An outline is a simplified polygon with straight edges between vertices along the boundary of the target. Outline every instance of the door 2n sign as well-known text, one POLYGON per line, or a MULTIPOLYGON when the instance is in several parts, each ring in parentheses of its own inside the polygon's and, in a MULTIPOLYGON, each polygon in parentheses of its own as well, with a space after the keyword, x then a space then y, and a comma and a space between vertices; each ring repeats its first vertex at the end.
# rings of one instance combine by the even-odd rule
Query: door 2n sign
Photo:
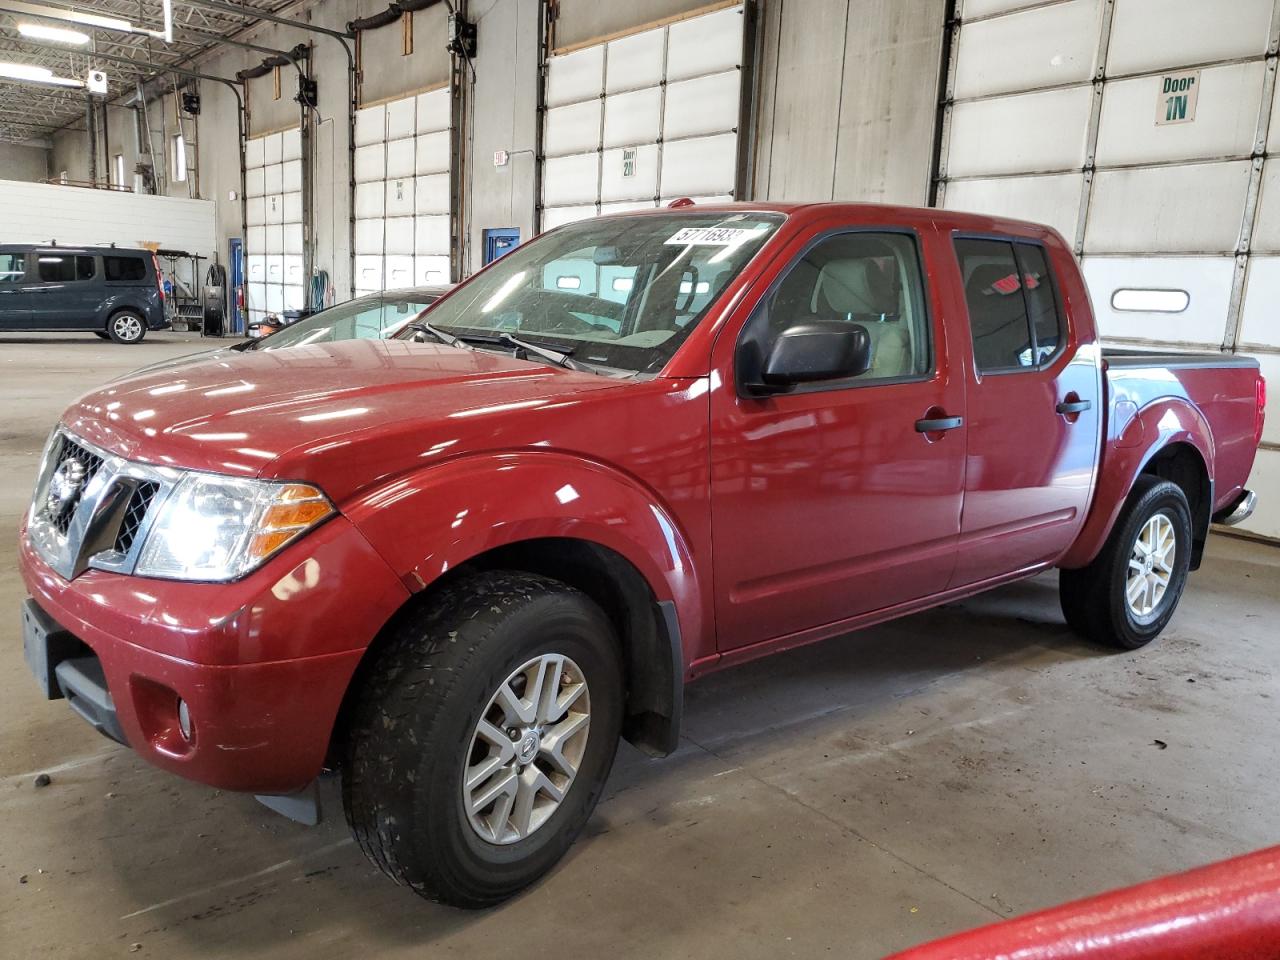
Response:
POLYGON ((1201 72, 1197 70, 1161 76, 1156 107, 1156 125, 1190 122, 1195 120, 1201 72))

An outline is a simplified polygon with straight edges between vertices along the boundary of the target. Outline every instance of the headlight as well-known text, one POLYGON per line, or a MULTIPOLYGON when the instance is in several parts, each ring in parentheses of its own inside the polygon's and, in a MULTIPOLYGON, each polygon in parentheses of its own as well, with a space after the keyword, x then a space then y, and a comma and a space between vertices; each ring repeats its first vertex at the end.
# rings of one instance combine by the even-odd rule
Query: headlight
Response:
POLYGON ((321 490, 307 484, 270 482, 192 473, 184 476, 163 503, 145 541, 135 572, 140 576, 203 581, 233 580, 253 570, 277 551, 336 512, 321 490))

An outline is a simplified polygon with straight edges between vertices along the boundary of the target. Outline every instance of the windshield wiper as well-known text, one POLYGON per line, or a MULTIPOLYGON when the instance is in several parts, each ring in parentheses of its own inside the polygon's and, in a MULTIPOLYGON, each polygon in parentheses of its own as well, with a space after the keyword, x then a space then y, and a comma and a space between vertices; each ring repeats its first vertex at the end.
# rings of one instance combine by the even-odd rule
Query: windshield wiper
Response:
POLYGON ((548 348, 516 337, 509 333, 503 332, 496 336, 497 342, 528 354, 532 354, 557 365, 568 369, 580 371, 585 369, 571 359, 573 349, 565 351, 548 348))
POLYGON ((445 331, 425 320, 416 320, 408 325, 408 329, 432 336, 440 342, 452 347, 456 347, 464 349, 474 349, 460 338, 445 331))

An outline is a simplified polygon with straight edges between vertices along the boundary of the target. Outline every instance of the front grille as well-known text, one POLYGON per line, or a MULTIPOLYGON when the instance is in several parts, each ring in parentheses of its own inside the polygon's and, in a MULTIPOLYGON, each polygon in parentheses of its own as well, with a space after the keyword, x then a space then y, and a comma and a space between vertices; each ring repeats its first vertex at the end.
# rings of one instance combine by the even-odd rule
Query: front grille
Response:
MULTIPOLYGON (((61 435, 58 440, 58 446, 53 456, 54 472, 70 460, 75 458, 84 468, 84 478, 69 504, 49 519, 60 535, 65 536, 69 528, 84 491, 103 464, 103 458, 83 447, 65 435, 61 435)), ((46 506, 45 513, 49 514, 46 506)))
POLYGON ((129 500, 124 517, 117 533, 114 548, 119 554, 126 554, 132 546, 148 510, 160 487, 159 483, 152 481, 141 481, 136 486, 129 500))

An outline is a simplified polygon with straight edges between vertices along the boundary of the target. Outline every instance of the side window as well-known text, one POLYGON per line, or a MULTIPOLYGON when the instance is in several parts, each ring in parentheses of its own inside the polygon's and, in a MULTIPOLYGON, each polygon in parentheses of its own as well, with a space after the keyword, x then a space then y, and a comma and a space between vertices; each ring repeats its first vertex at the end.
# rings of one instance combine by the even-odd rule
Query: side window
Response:
POLYGON ((108 281, 122 282, 133 281, 140 281, 146 279, 146 269, 144 261, 138 257, 110 256, 103 256, 104 278, 108 281))
POLYGON ((790 326, 816 320, 836 321, 862 325, 869 333, 872 349, 870 370, 855 379, 837 382, 842 386, 927 375, 932 369, 928 323, 919 255, 914 237, 908 234, 859 232, 835 235, 819 242, 795 262, 750 322, 753 328, 763 324, 767 329, 750 329, 747 336, 759 339, 762 356, 767 354, 777 336, 790 326))
POLYGON ((954 242, 963 278, 976 366, 981 373, 1036 368, 1057 352, 1062 340, 1060 322, 1049 268, 1042 248, 1033 244, 961 237, 954 242))
POLYGON ((1064 340, 1061 319, 1058 312, 1052 277, 1043 248, 1030 244, 1014 244, 1021 274, 1035 343, 1036 361, 1042 365, 1057 353, 1064 340))
POLYGON ((42 253, 37 256, 38 264, 38 277, 41 282, 66 283, 76 280, 76 257, 42 253))
POLYGON ((23 281, 25 270, 25 253, 0 253, 0 284, 19 283, 23 281))
POLYGON ((76 256, 76 278, 79 280, 87 280, 92 279, 95 275, 95 262, 93 256, 76 256))

